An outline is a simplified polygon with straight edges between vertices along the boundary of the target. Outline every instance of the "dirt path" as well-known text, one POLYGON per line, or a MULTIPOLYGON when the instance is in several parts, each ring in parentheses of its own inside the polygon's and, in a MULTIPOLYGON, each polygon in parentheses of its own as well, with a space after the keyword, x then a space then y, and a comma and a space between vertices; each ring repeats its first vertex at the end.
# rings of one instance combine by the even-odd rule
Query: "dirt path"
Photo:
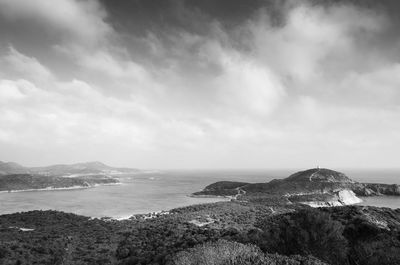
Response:
POLYGON ((311 183, 312 181, 312 179, 316 173, 317 174, 320 170, 320 168, 318 168, 317 171, 310 175, 309 180, 311 183))

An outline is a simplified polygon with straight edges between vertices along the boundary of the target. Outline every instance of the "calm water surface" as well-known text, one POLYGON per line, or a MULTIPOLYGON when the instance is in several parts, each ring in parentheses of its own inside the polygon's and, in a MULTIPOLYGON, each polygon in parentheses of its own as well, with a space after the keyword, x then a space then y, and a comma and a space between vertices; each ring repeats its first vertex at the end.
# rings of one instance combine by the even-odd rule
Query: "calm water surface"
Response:
POLYGON ((254 171, 250 172, 236 171, 168 171, 142 174, 126 175, 120 178, 122 185, 103 186, 87 189, 48 191, 39 191, 8 193, 0 193, 0 214, 12 213, 23 211, 52 209, 84 215, 88 216, 99 217, 107 216, 117 218, 122 218, 139 213, 146 213, 155 211, 168 210, 173 208, 195 204, 212 202, 225 200, 221 198, 193 198, 186 196, 192 193, 201 190, 207 185, 219 180, 238 180, 256 182, 265 182, 270 180, 274 177, 283 177, 287 175, 287 172, 279 171, 268 172, 254 171))
MULTIPOLYGON (((52 209, 89 216, 98 217, 108 216, 118 218, 126 217, 133 214, 167 210, 178 207, 221 200, 214 198, 191 198, 186 195, 202 189, 207 185, 219 180, 228 180, 252 182, 267 182, 275 178, 284 178, 294 172, 293 170, 236 171, 217 171, 194 170, 190 171, 173 171, 146 173, 130 175, 126 175, 120 179, 122 185, 104 186, 88 189, 57 191, 41 191, 10 193, 0 193, 0 214, 34 210, 43 210, 52 209)), ((394 183, 400 184, 400 171, 371 171, 341 170, 356 181, 367 182, 394 183)), ((383 197, 366 198, 363 204, 385 207, 400 208, 400 198, 383 196, 383 197)))

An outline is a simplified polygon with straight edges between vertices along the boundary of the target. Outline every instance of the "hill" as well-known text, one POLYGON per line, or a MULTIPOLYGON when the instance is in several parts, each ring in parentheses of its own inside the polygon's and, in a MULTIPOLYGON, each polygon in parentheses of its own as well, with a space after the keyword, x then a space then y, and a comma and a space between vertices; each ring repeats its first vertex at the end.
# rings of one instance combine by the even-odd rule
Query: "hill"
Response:
POLYGON ((284 179, 276 179, 266 183, 255 183, 233 182, 226 181, 222 182, 217 182, 208 186, 202 191, 192 194, 195 196, 210 196, 214 195, 219 196, 232 196, 236 199, 247 201, 253 201, 264 202, 268 201, 280 204, 300 203, 315 206, 336 206, 352 204, 362 202, 357 196, 395 195, 400 196, 400 186, 395 184, 391 185, 386 184, 366 183, 359 183, 354 181, 343 173, 328 169, 315 168, 297 172, 284 179))
POLYGON ((125 173, 138 172, 138 169, 130 168, 124 168, 112 167, 105 164, 101 162, 93 161, 95 162, 90 162, 70 164, 63 164, 53 165, 42 167, 25 167, 13 162, 0 162, 0 175, 19 174, 35 174, 51 176, 77 175, 100 174, 114 174, 125 173))
POLYGON ((65 175, 88 174, 98 174, 102 173, 111 174, 125 173, 138 172, 138 169, 128 168, 118 168, 109 166, 104 164, 105 163, 94 161, 96 162, 90 162, 71 164, 62 164, 54 165, 43 167, 35 167, 29 168, 30 172, 45 175, 52 175, 56 176, 65 175))
POLYGON ((328 182, 351 183, 356 183, 344 174, 343 173, 328 169, 324 168, 312 168, 314 169, 310 169, 303 171, 298 172, 291 175, 287 178, 286 177, 285 181, 294 182, 304 181, 308 182, 328 182))
POLYGON ((87 188, 92 187, 96 185, 115 184, 120 182, 116 179, 108 176, 102 175, 95 175, 75 177, 74 178, 68 177, 46 176, 41 175, 23 174, 13 174, 11 175, 0 175, 0 191, 17 191, 30 190, 53 189, 60 189, 83 188, 87 188))
POLYGON ((120 168, 112 167, 100 162, 90 162, 71 164, 62 164, 43 167, 25 167, 13 162, 0 162, 0 191, 20 191, 27 190, 50 189, 88 188, 97 185, 114 184, 119 183, 119 180, 109 175, 117 175, 123 173, 134 173, 139 171, 138 169, 128 168, 120 168))
POLYGON ((28 173, 29 171, 28 169, 16 163, 12 162, 6 162, 0 161, 0 175, 13 174, 19 174, 28 173))

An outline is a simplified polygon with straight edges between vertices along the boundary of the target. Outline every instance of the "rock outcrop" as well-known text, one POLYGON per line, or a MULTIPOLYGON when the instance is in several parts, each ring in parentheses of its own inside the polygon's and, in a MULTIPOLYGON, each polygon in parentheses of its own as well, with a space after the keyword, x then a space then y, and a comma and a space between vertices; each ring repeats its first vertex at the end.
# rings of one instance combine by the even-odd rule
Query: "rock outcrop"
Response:
POLYGON ((341 206, 357 204, 362 202, 362 200, 356 196, 353 191, 347 189, 343 189, 335 192, 320 194, 311 194, 307 196, 293 196, 289 199, 292 201, 296 201, 299 203, 311 206, 312 207, 328 207, 341 206))
POLYGON ((359 183, 353 186, 353 191, 359 196, 378 196, 383 195, 396 196, 400 196, 400 185, 394 184, 389 184, 369 183, 359 183))

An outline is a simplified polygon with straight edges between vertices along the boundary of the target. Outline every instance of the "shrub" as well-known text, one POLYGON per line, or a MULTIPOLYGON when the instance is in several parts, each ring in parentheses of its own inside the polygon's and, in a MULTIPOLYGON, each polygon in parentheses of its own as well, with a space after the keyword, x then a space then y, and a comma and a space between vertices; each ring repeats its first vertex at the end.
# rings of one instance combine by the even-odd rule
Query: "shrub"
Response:
POLYGON ((213 243, 209 242, 181 252, 177 253, 169 265, 328 265, 311 256, 306 257, 296 256, 289 257, 276 254, 264 254, 258 247, 249 244, 245 245, 240 243, 223 240, 218 241, 213 243))
POLYGON ((267 264, 263 253, 258 247, 251 245, 245 245, 240 243, 223 240, 212 243, 209 242, 184 251, 178 253, 173 259, 172 264, 175 265, 243 265, 256 265, 267 264))
POLYGON ((302 255, 304 256, 311 255, 328 262, 332 264, 347 264, 347 241, 343 234, 344 226, 340 223, 331 219, 330 215, 315 209, 308 209, 306 210, 301 210, 291 214, 284 215, 280 218, 276 218, 272 220, 267 220, 258 225, 263 229, 262 233, 253 231, 249 238, 263 250, 272 253, 278 253, 286 255, 302 255))
POLYGON ((6 248, 0 247, 0 259, 2 259, 6 257, 9 253, 9 252, 6 248))

